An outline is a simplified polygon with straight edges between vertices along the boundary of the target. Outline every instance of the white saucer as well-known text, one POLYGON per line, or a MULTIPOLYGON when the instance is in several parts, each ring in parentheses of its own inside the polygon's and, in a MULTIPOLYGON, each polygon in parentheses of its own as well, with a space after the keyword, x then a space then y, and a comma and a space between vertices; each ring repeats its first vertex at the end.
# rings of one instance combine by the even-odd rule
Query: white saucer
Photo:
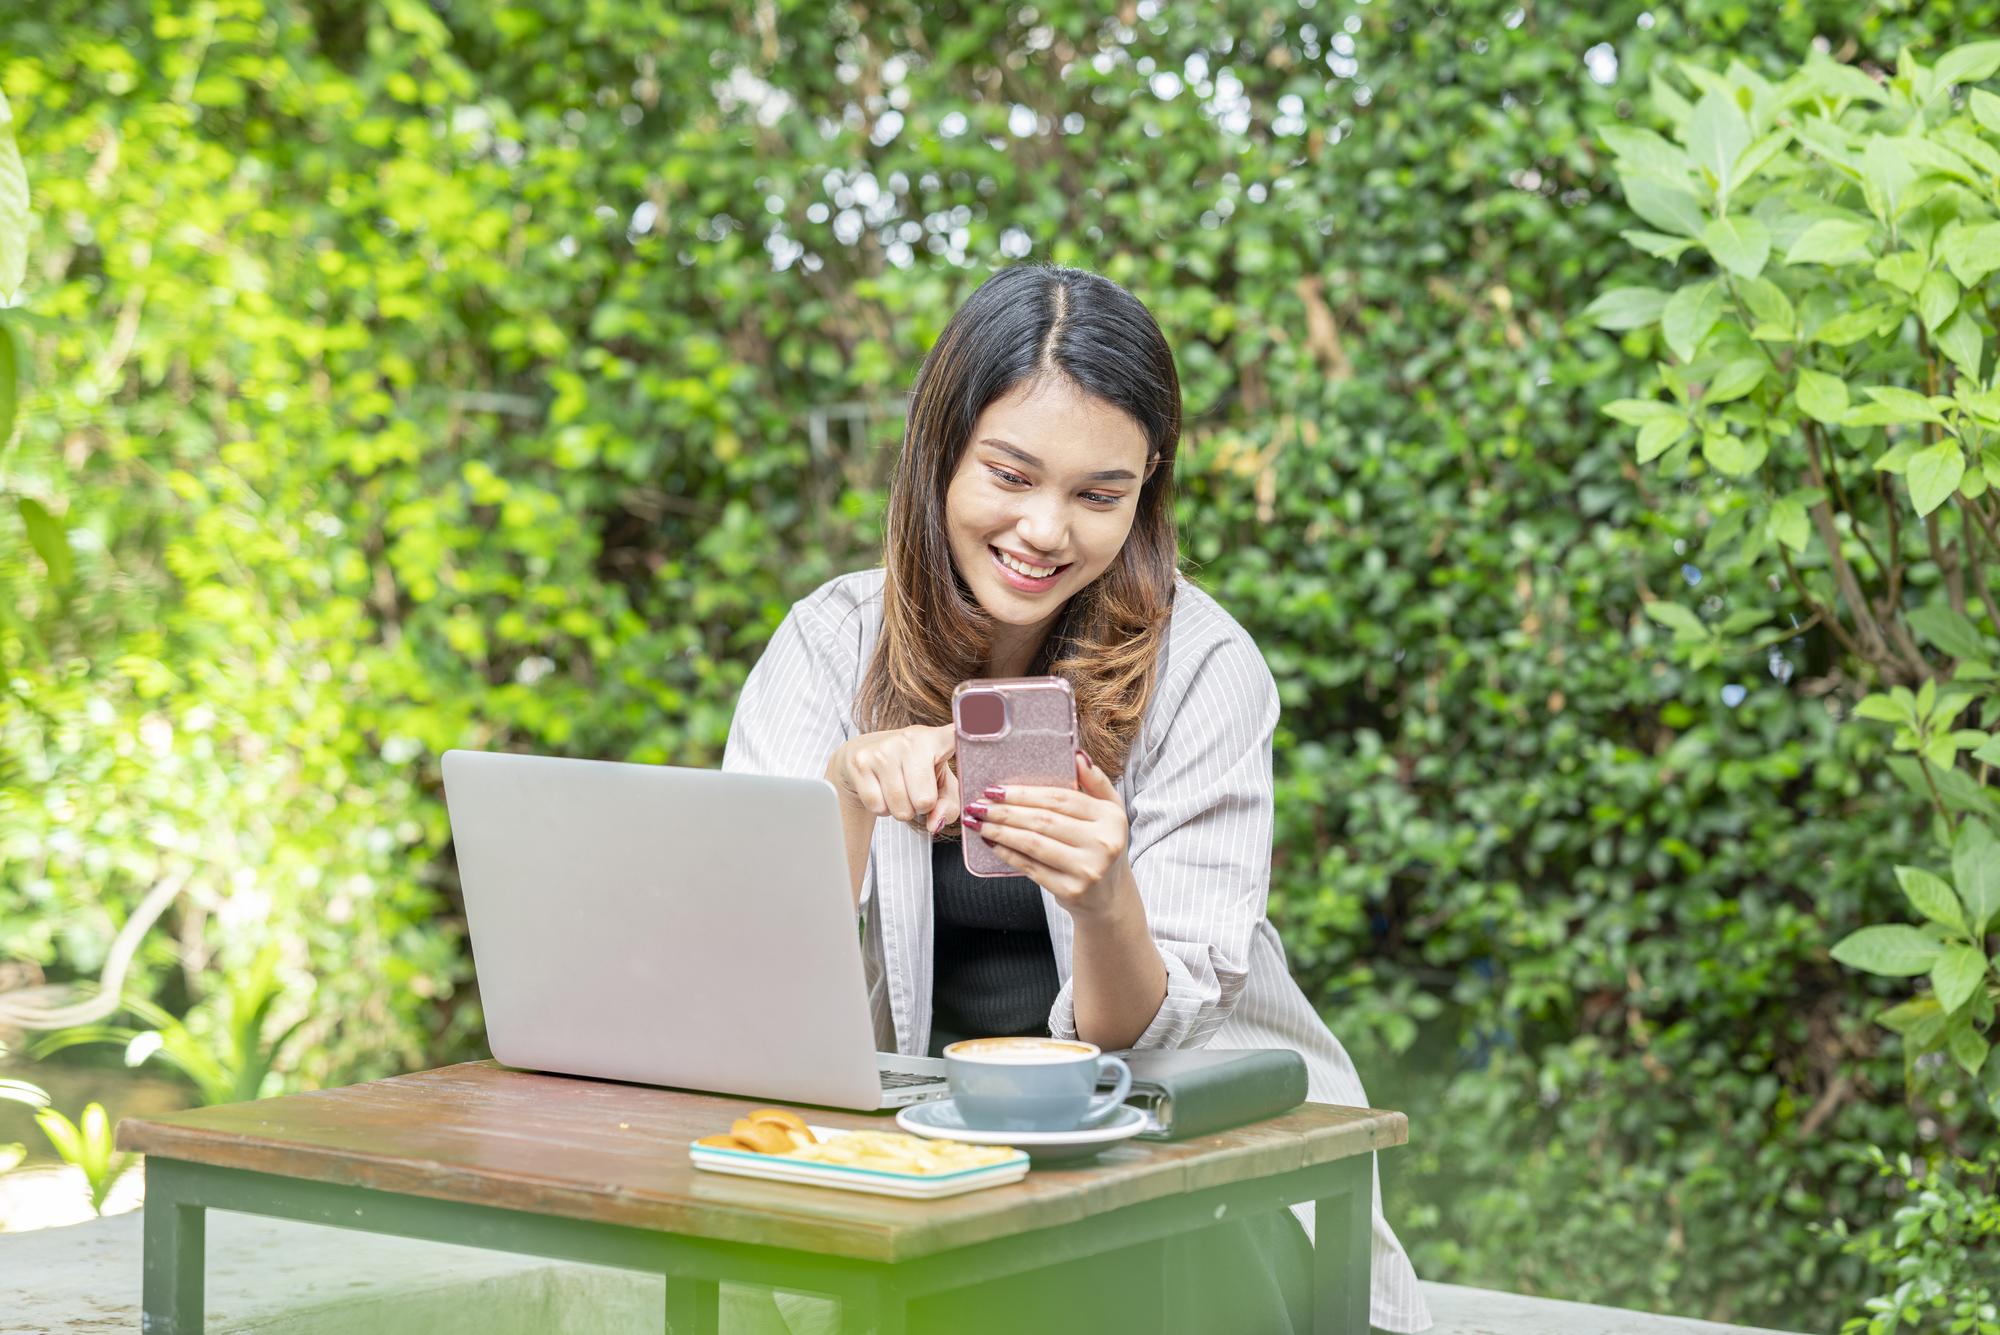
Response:
POLYGON ((1037 1160, 1082 1157, 1093 1154, 1111 1144, 1131 1138, 1147 1128, 1148 1120, 1142 1109, 1124 1104, 1103 1126, 1057 1131, 1005 1131, 968 1128, 950 1097, 903 1107, 895 1117, 899 1127, 913 1134, 971 1144, 1011 1146, 1025 1151, 1037 1160))

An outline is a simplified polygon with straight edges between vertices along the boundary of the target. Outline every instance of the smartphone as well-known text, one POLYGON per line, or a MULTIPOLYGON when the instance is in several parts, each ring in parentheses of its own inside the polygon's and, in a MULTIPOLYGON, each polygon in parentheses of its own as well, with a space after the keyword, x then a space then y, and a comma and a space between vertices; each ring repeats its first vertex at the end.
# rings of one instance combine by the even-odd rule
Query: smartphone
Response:
MULTIPOLYGON (((956 747, 956 766, 962 801, 977 801, 987 786, 1013 784, 1076 788, 1077 723, 1073 691, 1068 680, 1052 676, 1005 679, 976 679, 963 682, 954 691, 953 706, 956 747)), ((974 830, 963 832, 962 855, 967 872, 988 878, 1018 875, 974 830)))

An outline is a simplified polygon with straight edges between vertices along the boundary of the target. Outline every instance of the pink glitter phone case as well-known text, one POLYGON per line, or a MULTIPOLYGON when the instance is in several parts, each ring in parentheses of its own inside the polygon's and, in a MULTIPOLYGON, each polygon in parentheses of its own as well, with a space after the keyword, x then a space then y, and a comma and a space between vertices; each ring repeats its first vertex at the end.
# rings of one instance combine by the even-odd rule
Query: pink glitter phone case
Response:
MULTIPOLYGON (((956 767, 963 802, 977 801, 989 785, 1023 784, 1076 788, 1075 759, 1078 742, 1073 690, 1066 680, 1051 676, 1008 679, 979 679, 962 682, 954 692, 953 707, 956 741, 956 767)), ((974 831, 963 831, 962 853, 965 867, 973 875, 990 878, 1017 875, 974 831)))

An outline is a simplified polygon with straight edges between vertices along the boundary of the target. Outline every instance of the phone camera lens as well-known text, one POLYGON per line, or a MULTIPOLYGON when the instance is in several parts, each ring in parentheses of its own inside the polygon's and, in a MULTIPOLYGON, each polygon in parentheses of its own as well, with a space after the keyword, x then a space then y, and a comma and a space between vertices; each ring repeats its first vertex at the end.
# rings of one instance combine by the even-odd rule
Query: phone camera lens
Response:
POLYGON ((958 718, 960 730, 967 736, 985 737, 999 735, 1006 727, 1005 699, 998 693, 989 691, 968 692, 959 699, 958 718))

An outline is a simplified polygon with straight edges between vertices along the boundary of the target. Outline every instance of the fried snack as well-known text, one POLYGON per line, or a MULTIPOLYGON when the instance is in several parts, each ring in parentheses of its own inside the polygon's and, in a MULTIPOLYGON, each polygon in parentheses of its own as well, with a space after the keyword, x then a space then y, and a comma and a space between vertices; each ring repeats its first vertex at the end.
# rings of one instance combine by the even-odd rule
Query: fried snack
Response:
POLYGON ((1008 1147, 982 1146, 926 1139, 898 1132, 855 1131, 794 1151, 789 1157, 803 1161, 842 1165, 884 1171, 926 1175, 953 1172, 1001 1163, 1013 1157, 1016 1151, 1008 1147))
POLYGON ((794 1147, 802 1147, 816 1143, 816 1138, 807 1124, 796 1114, 782 1109, 766 1108, 752 1111, 746 1115, 746 1121, 777 1125, 786 1130, 794 1147))
POLYGON ((729 1134, 759 1152, 769 1154, 784 1154, 792 1152, 796 1147, 789 1131, 784 1125, 768 1121, 752 1121, 748 1119, 737 1119, 730 1127, 729 1134))
POLYGON ((750 1150, 755 1148, 731 1134, 717 1134, 700 1138, 694 1144, 705 1147, 740 1150, 750 1150))

